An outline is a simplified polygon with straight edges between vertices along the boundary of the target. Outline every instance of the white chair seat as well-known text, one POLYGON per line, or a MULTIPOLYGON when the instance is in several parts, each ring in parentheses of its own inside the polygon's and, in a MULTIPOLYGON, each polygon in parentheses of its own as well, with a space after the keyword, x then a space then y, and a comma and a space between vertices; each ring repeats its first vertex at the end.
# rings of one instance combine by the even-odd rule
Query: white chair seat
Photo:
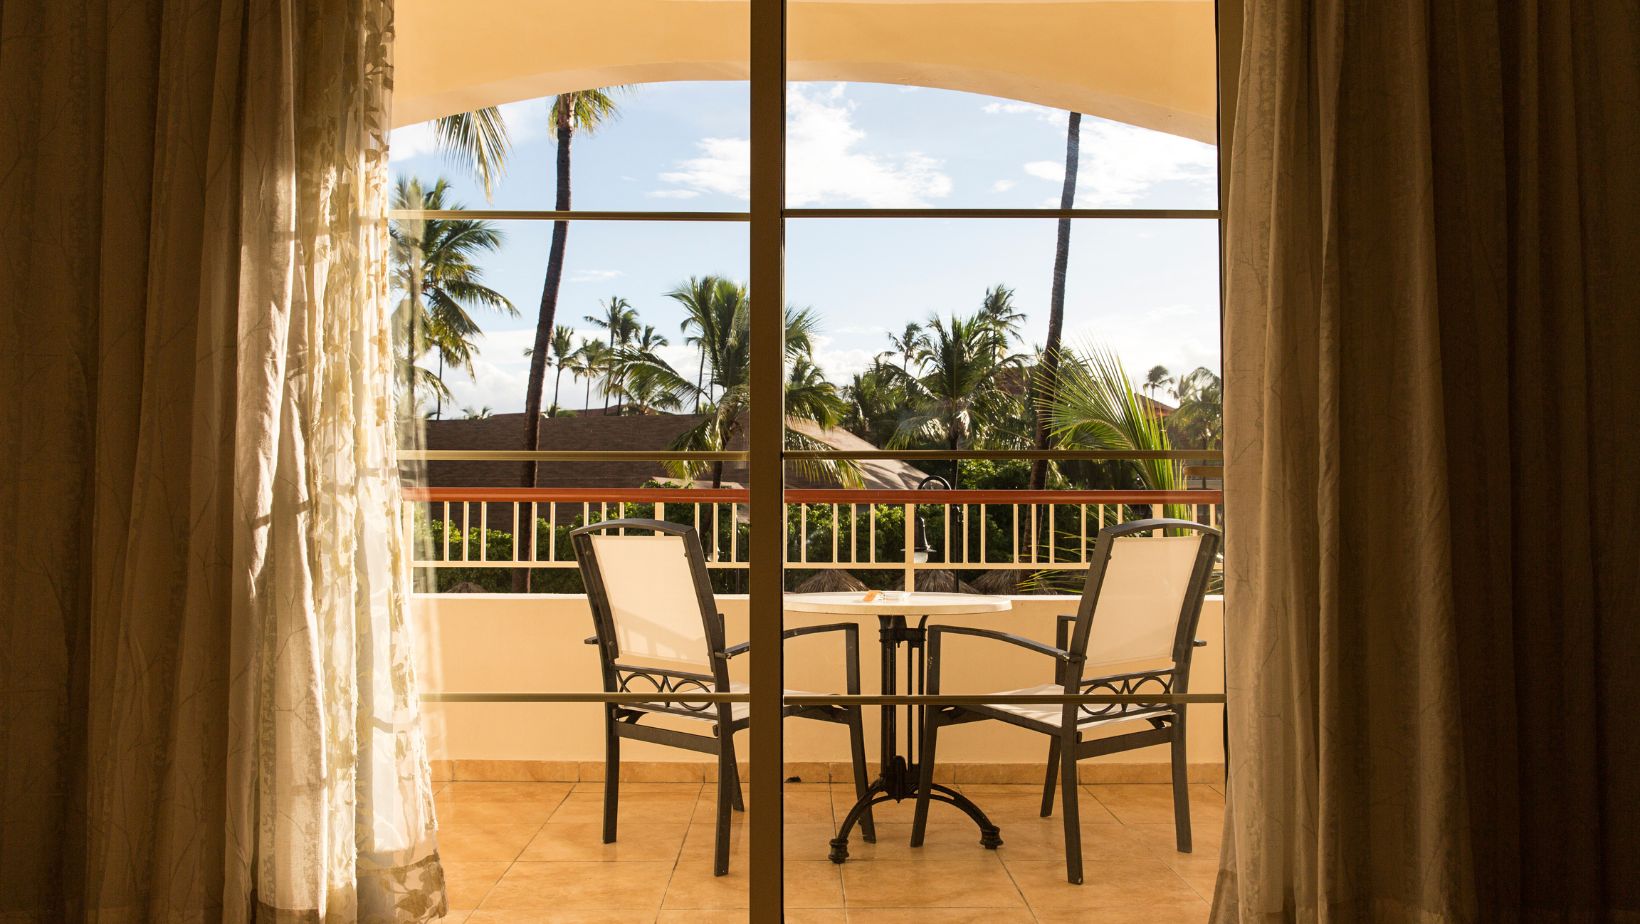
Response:
MULTIPOLYGON (((986 703, 987 707, 1053 726, 1059 728, 1063 715, 1063 706, 1054 704, 986 703)), ((1088 717, 1078 722, 1077 728, 1081 729, 1167 713, 1168 709, 1159 707, 1141 713, 1094 717, 1088 717)), ((1058 684, 1043 684, 1027 688, 1003 691, 996 691, 996 695, 1065 695, 1065 688, 1058 684)))
MULTIPOLYGON (((750 704, 745 702, 731 703, 732 720, 738 722, 748 717, 750 710, 750 704)), ((685 717, 713 721, 717 721, 716 709, 708 708, 700 711, 692 711, 685 717)), ((825 695, 805 691, 788 689, 783 691, 784 696, 808 696, 825 695)), ((729 691, 737 693, 749 692, 749 686, 745 683, 731 682, 729 691)), ((667 711, 666 706, 676 706, 682 704, 671 704, 658 703, 654 704, 643 704, 638 707, 667 711)))

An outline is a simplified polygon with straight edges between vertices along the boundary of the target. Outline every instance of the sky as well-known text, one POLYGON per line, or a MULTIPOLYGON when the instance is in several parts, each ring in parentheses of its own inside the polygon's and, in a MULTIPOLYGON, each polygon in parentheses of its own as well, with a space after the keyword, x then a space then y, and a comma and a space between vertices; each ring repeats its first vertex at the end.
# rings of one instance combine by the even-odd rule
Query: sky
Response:
MULTIPOLYGON (((872 84, 792 83, 788 91, 788 207, 1057 207, 1063 180, 1067 113, 1025 103, 951 91, 872 84)), ((1015 304, 1029 316, 1022 334, 1027 345, 1040 345, 1045 336, 1056 229, 1054 220, 790 219, 787 223, 787 302, 814 308, 822 321, 815 359, 839 385, 890 348, 887 335, 930 316, 976 311, 985 289, 1000 283, 1015 290, 1015 304)), ((1065 343, 1113 349, 1136 380, 1157 363, 1179 376, 1199 366, 1219 370, 1217 223, 1207 220, 1090 220, 1073 221, 1065 303, 1065 343)), ((744 82, 680 82, 632 86, 619 97, 620 116, 593 135, 576 135, 573 153, 573 208, 606 210, 745 210, 748 204, 749 100, 744 82)), ((583 319, 613 295, 625 298, 674 345, 661 351, 676 366, 693 369, 695 353, 680 344, 681 310, 664 294, 692 276, 720 274, 744 281, 748 274, 748 228, 738 223, 572 222, 556 321, 591 339, 599 332, 583 319)), ((1103 119, 1083 117, 1076 203, 1081 208, 1214 208, 1217 150, 1210 145, 1103 119)), ((484 262, 485 281, 514 302, 519 316, 474 312, 483 329, 471 378, 461 371, 446 374, 455 409, 488 407, 497 413, 521 411, 551 223, 499 220, 505 245, 484 262)), ((546 133, 548 99, 503 106, 514 146, 506 174, 487 203, 480 184, 436 150, 428 125, 401 127, 391 137, 391 169, 396 176, 451 180, 455 201, 471 208, 551 209, 554 189, 554 142, 546 133)), ((581 408, 587 387, 564 376, 561 405, 581 408)))

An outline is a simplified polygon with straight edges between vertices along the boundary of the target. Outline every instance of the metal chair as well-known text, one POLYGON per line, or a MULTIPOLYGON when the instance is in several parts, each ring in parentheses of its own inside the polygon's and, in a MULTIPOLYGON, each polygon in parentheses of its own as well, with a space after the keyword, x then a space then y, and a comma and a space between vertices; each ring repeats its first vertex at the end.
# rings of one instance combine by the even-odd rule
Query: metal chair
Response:
MULTIPOLYGON (((997 694, 1060 695, 1067 691, 1118 694, 1187 694, 1192 651, 1204 643, 1194 638, 1220 539, 1218 530, 1187 520, 1148 519, 1108 528, 1099 533, 1077 615, 1060 616, 1055 647, 1010 633, 942 624, 928 628, 928 693, 940 693, 942 640, 955 634, 1004 642, 1052 658, 1056 682, 997 694), (1087 676, 1089 667, 1166 660, 1172 665, 1143 671, 1087 676)), ((1083 882, 1076 765, 1080 759, 1162 744, 1170 744, 1177 847, 1180 852, 1191 852, 1186 749, 1186 707, 1182 704, 1043 705, 1002 703, 928 708, 925 727, 920 786, 911 842, 913 848, 923 844, 939 731, 942 727, 991 719, 1050 736, 1041 815, 1051 816, 1056 776, 1061 782, 1068 882, 1083 882), (1105 724, 1144 720, 1151 728, 1084 740, 1084 734, 1105 724)))
MULTIPOLYGON (((749 651, 749 643, 726 645, 723 616, 717 610, 700 541, 693 528, 655 520, 619 519, 577 528, 570 534, 593 614, 596 634, 585 641, 598 647, 606 692, 743 692, 747 687, 729 680, 728 661, 749 651)), ((616 841, 619 792, 620 741, 626 737, 718 756, 718 788, 714 872, 721 876, 728 872, 730 810, 744 811, 732 734, 749 726, 749 706, 745 703, 671 703, 605 704, 606 761, 603 841, 616 841), (710 734, 697 734, 640 723, 652 715, 674 716, 710 723, 710 734)), ((862 796, 868 786, 861 709, 856 706, 786 706, 781 715, 836 723, 848 727, 856 789, 862 796)), ((843 635, 847 694, 860 693, 858 625, 845 623, 790 629, 782 634, 785 639, 836 631, 843 635)), ((875 840, 874 827, 869 814, 861 827, 866 840, 875 840)))

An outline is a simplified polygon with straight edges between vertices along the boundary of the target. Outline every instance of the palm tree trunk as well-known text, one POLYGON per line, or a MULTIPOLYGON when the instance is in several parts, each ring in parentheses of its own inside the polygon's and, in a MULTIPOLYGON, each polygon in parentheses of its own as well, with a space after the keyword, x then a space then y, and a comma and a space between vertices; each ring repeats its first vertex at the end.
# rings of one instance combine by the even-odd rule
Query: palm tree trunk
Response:
POLYGON ((439 355, 439 363, 437 377, 440 387, 435 395, 436 406, 435 407, 435 420, 442 420, 442 398, 444 391, 443 375, 444 367, 444 355, 441 348, 439 355))
MULTIPOLYGON (((532 353, 525 408, 525 450, 538 450, 541 406, 544 388, 545 363, 550 351, 567 242, 568 221, 554 221, 550 240, 548 264, 539 307, 536 335, 532 353)), ((557 143, 556 211, 568 211, 571 207, 571 161, 570 156, 573 126, 568 117, 570 106, 558 106, 559 115, 556 127, 557 143)), ((538 484, 539 462, 527 461, 522 472, 523 485, 532 487, 538 484)))
MULTIPOLYGON (((545 363, 550 351, 567 242, 568 221, 554 221, 549 247, 549 259, 539 307, 537 328, 532 355, 524 412, 525 423, 524 448, 531 452, 539 448, 540 415, 544 386, 545 363)), ((571 106, 558 106, 557 143, 556 211, 568 211, 571 207, 570 155, 573 125, 568 116, 571 106)), ((534 487, 539 483, 540 463, 532 460, 525 462, 521 476, 523 486, 534 487)), ((514 590, 528 590, 529 570, 515 571, 514 590)))
MULTIPOLYGON (((1050 301, 1048 328, 1043 354, 1031 382, 1036 423, 1036 449, 1045 450, 1049 448, 1048 407, 1052 400, 1061 347, 1065 287, 1071 226, 1070 219, 1059 219, 1050 301)), ((1073 208, 1079 160, 1079 139, 1080 113, 1072 112, 1068 116, 1065 174, 1061 198, 1061 209, 1073 208)), ((1045 487, 1047 460, 1038 458, 1032 465, 1030 489, 1039 490, 1045 487)))
POLYGON ((700 356, 697 374, 697 390, 695 406, 695 413, 700 414, 702 403, 704 376, 704 368, 706 360, 706 352, 703 339, 702 346, 700 352, 700 356))
POLYGON ((556 416, 559 405, 559 396, 561 385, 561 379, 563 372, 562 364, 560 362, 555 377, 555 384, 554 395, 551 407, 551 415, 556 416))

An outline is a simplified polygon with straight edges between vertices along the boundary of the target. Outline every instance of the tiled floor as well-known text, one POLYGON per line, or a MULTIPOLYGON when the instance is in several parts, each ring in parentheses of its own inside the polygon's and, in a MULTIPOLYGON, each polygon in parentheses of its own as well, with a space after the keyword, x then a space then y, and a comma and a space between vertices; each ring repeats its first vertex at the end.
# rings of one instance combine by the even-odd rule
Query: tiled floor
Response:
MULTIPOLYGON (((785 801, 786 919, 795 924, 890 924, 894 922, 1075 922, 1166 924, 1205 921, 1214 884, 1224 798, 1216 786, 1191 786, 1195 853, 1175 852, 1170 789, 1164 785, 1088 785, 1081 800, 1085 885, 1065 883, 1061 819, 1038 816, 1039 790, 1032 786, 972 785, 962 787, 1001 828, 1005 844, 997 852, 980 848, 974 827, 957 810, 934 804, 926 843, 920 850, 908 847, 912 802, 877 806, 878 843, 852 842, 850 862, 838 867, 826 859, 833 828, 854 800, 851 787, 788 783, 785 801)), ((601 843, 601 784, 453 782, 439 787, 440 847, 448 882, 451 920, 480 924, 627 922, 698 924, 745 921, 748 893, 745 815, 736 812, 730 875, 712 876, 714 787, 698 784, 624 783, 621 796, 621 836, 617 844, 601 843)))

